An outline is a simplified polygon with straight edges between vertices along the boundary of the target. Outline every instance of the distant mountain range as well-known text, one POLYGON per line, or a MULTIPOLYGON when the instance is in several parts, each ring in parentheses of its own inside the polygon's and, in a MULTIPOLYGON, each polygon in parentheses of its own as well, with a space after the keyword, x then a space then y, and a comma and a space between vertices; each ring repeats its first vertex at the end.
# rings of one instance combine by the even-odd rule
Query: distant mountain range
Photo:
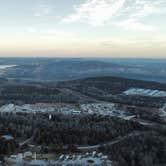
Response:
POLYGON ((0 58, 0 65, 15 65, 15 66, 3 69, 3 67, 0 71, 0 76, 11 79, 20 79, 38 81, 60 81, 77 79, 89 77, 102 76, 117 76, 136 79, 147 80, 161 82, 166 82, 166 60, 156 59, 110 59, 112 58, 104 59, 100 58, 96 59, 85 59, 73 58, 69 59, 65 58, 0 58))

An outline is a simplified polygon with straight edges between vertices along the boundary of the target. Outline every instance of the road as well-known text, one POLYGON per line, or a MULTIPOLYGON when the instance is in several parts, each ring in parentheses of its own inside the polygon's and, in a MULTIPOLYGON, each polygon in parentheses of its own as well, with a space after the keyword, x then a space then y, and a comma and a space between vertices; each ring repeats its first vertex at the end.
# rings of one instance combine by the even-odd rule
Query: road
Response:
POLYGON ((19 144, 20 147, 24 146, 24 145, 29 143, 29 142, 33 140, 34 136, 31 137, 24 141, 20 143, 19 144))
POLYGON ((136 132, 132 132, 124 136, 120 136, 114 140, 109 142, 95 145, 91 146, 78 146, 77 149, 82 151, 86 151, 90 150, 90 151, 94 150, 98 150, 96 149, 106 146, 110 146, 122 141, 126 139, 127 138, 134 136, 138 136, 142 133, 144 132, 134 131, 136 132))
MULTIPOLYGON (((132 132, 124 136, 120 136, 114 140, 106 143, 103 143, 91 146, 78 146, 77 149, 83 151, 93 150, 97 150, 99 148, 106 146, 110 146, 115 144, 126 139, 126 138, 134 136, 138 136, 142 133, 145 133, 142 131, 136 131, 132 132)), ((161 124, 154 122, 146 120, 139 119, 135 118, 133 118, 132 121, 136 122, 144 126, 146 126, 154 130, 160 131, 157 129, 160 129, 162 133, 163 132, 166 132, 166 125, 161 124)))

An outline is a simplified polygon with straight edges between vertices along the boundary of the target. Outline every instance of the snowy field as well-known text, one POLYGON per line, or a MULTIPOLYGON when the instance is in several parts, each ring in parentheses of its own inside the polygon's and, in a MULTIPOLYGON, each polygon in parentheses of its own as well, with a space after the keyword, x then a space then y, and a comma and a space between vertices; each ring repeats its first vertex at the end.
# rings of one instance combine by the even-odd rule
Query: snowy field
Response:
POLYGON ((0 70, 3 69, 1 70, 8 68, 14 67, 18 65, 0 65, 0 70))
POLYGON ((166 91, 153 90, 149 89, 134 88, 131 88, 127 90, 123 93, 126 95, 137 95, 142 96, 157 97, 166 97, 166 91))

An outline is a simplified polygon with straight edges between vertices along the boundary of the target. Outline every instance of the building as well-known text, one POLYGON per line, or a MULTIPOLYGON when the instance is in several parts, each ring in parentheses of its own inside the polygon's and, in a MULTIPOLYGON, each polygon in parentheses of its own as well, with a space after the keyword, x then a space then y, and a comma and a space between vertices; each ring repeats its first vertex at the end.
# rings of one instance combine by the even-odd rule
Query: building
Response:
POLYGON ((16 155, 12 155, 8 158, 5 159, 7 165, 10 166, 51 166, 49 165, 58 166, 69 166, 67 165, 76 166, 111 166, 111 162, 108 158, 107 156, 103 156, 102 152, 98 154, 97 152, 88 153, 84 154, 75 154, 71 155, 67 154, 65 155, 63 154, 58 157, 56 154, 54 159, 45 160, 44 158, 42 159, 36 159, 35 155, 34 154, 27 152, 23 153, 25 154, 19 155, 21 154, 16 155), (25 158, 24 156, 29 155, 27 156, 31 155, 32 154, 32 158, 30 159, 25 158))

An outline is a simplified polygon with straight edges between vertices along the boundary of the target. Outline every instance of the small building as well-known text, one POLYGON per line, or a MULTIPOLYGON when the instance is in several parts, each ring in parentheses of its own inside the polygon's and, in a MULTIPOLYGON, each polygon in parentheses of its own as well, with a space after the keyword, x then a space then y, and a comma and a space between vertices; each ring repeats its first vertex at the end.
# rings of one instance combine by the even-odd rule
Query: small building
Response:
POLYGON ((32 152, 28 151, 24 153, 23 156, 25 158, 32 158, 33 156, 32 152))
POLYGON ((10 135, 4 135, 0 137, 0 147, 1 145, 0 152, 2 154, 10 154, 14 152, 16 147, 16 143, 14 137, 10 135))
POLYGON ((42 160, 32 160, 31 162, 26 165, 29 166, 48 166, 50 164, 46 161, 42 160))
POLYGON ((74 110, 73 108, 72 113, 75 114, 80 114, 82 112, 79 110, 74 110))
POLYGON ((0 137, 2 138, 0 139, 3 139, 7 141, 11 141, 14 140, 14 137, 10 135, 4 135, 0 137))

